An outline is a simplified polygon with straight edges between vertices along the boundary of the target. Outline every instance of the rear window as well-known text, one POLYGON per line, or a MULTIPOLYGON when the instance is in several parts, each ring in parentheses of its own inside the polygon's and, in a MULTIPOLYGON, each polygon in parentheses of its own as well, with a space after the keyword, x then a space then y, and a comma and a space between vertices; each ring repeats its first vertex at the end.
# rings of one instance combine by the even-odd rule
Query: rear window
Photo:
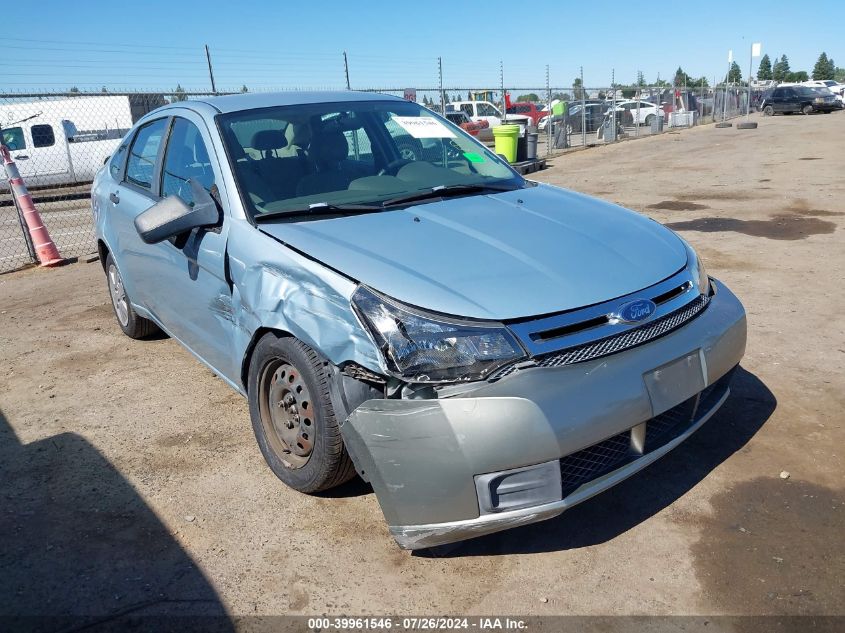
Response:
POLYGON ((49 147, 55 145, 55 138, 53 129, 50 125, 44 124, 37 125, 32 125, 31 132, 34 148, 44 147, 49 147))

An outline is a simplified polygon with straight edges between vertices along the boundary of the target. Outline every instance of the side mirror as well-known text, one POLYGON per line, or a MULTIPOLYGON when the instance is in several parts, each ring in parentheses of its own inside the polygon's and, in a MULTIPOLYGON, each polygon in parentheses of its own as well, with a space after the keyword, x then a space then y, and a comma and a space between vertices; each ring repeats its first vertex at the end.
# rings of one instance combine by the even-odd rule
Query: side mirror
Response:
POLYGON ((191 179, 187 182, 191 187, 194 203, 190 205, 176 195, 168 196, 141 213, 134 220, 135 227, 141 238, 145 243, 152 244, 158 243, 166 239, 180 235, 196 228, 214 226, 220 224, 220 211, 217 204, 208 192, 195 180, 191 179))

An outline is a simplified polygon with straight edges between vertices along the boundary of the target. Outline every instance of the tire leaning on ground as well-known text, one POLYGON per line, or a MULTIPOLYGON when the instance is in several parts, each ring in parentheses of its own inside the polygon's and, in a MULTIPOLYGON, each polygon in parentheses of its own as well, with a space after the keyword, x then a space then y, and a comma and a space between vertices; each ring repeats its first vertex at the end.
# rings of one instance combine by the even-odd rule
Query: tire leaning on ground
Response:
POLYGON ((717 128, 729 128, 733 126, 733 124, 729 122, 720 122, 715 124, 716 129, 717 128))
POLYGON ((737 129, 757 129, 759 123, 755 122, 741 122, 737 124, 737 129))
POLYGON ((762 112, 764 116, 772 116, 774 115, 774 111, 772 105, 768 105, 764 107, 762 112))
POLYGON ((251 422, 261 452, 274 474, 289 487, 304 493, 312 493, 328 489, 346 482, 355 475, 354 467, 344 445, 329 394, 329 382, 323 359, 309 346, 295 338, 268 333, 258 341, 251 357, 248 378, 248 396, 251 422))
POLYGON ((121 275, 110 252, 106 257, 105 269, 108 287, 115 315, 122 330, 129 338, 138 339, 146 337, 157 331, 158 327, 151 321, 138 315, 133 309, 124 287, 121 275))

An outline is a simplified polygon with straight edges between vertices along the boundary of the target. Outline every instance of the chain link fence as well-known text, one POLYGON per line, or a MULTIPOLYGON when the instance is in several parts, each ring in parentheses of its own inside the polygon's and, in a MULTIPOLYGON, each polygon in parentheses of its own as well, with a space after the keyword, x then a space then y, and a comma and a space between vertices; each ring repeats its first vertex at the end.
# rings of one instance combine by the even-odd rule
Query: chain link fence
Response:
MULTIPOLYGON (((96 251, 90 208, 90 188, 93 178, 135 122, 147 112, 171 102, 213 94, 178 91, 165 92, 85 93, 0 93, 0 134, 32 195, 36 208, 63 258, 83 257, 96 251)), ((744 114, 748 97, 747 89, 737 86, 698 88, 659 86, 632 88, 556 88, 550 86, 521 89, 503 89, 454 87, 409 89, 381 88, 370 90, 414 100, 437 112, 466 112, 470 118, 490 121, 487 127, 478 133, 478 139, 493 147, 492 128, 504 122, 523 122, 528 129, 538 132, 538 157, 543 158, 570 147, 588 146, 661 133, 666 130, 728 119, 744 114), (527 95, 531 101, 515 101, 518 95, 527 95)), ((8 182, 3 177, 0 181, 0 274, 37 262, 35 251, 8 182)), ((752 94, 752 105, 760 95, 752 94)))

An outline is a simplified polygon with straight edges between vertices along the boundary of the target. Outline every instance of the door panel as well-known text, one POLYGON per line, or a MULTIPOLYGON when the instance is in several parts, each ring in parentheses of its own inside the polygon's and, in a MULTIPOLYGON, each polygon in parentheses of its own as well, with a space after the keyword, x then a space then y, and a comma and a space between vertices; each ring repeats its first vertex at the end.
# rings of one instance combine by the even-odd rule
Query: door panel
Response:
POLYGON ((162 197, 177 195, 189 204, 194 203, 189 180, 196 180, 208 191, 219 198, 223 207, 221 225, 208 229, 196 229, 186 235, 154 245, 147 259, 149 277, 156 284, 146 292, 150 309, 170 331, 195 353, 227 378, 237 377, 232 356, 234 326, 232 318, 231 289, 226 278, 225 258, 229 223, 223 196, 219 194, 215 184, 223 181, 216 156, 210 156, 207 148, 212 147, 207 128, 201 119, 189 111, 181 111, 174 117, 166 149, 163 154, 160 183, 162 197))

